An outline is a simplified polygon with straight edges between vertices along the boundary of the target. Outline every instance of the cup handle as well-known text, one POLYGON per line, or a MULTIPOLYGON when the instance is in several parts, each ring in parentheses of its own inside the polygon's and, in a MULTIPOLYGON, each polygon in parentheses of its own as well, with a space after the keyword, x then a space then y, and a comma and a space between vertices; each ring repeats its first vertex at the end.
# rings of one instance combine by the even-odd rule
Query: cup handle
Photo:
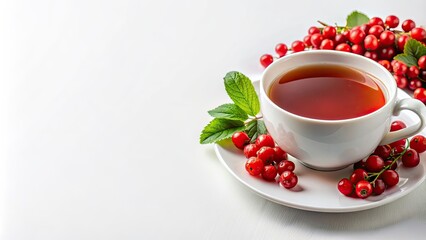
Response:
POLYGON ((398 100, 396 104, 393 113, 394 117, 395 116, 399 115, 400 111, 405 110, 409 110, 415 113, 419 117, 420 121, 416 124, 400 130, 392 132, 387 133, 380 143, 382 145, 388 144, 401 139, 409 137, 421 131, 426 125, 426 108, 424 104, 420 101, 416 99, 408 98, 398 100))

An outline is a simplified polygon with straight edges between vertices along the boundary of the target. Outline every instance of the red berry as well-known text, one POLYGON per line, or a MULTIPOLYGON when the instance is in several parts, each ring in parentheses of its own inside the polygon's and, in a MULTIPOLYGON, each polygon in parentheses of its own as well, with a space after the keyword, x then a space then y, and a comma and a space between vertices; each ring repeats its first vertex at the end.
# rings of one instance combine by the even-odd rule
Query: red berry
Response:
POLYGON ((421 56, 418 61, 418 65, 420 69, 426 70, 426 55, 422 56, 421 56))
POLYGON ((262 66, 266 68, 267 67, 273 62, 273 58, 272 55, 269 54, 265 54, 260 57, 260 62, 262 66))
POLYGON ((404 63, 400 62, 396 62, 393 66, 393 71, 395 74, 396 75, 400 76, 404 76, 406 73, 408 69, 406 65, 404 63))
POLYGON ((422 41, 422 40, 426 39, 426 30, 422 28, 418 27, 417 27, 415 28, 414 28, 410 31, 411 35, 412 38, 418 40, 418 41, 422 41))
POLYGON ((334 42, 332 40, 328 39, 325 39, 321 42, 320 49, 325 50, 333 50, 334 48, 334 42))
POLYGON ((404 21, 401 26, 404 31, 407 32, 411 31, 414 27, 415 28, 416 25, 414 21, 410 19, 408 19, 404 21))
POLYGON ((399 181, 399 176, 397 172, 393 170, 385 170, 380 176, 380 177, 384 182, 388 188, 389 188, 396 185, 399 181))
POLYGON ((376 38, 379 38, 381 33, 385 30, 384 29, 382 26, 378 25, 375 25, 373 26, 369 29, 368 34, 376 36, 376 38))
POLYGON ((285 160, 281 161, 278 165, 278 172, 280 175, 285 171, 291 171, 293 172, 295 168, 295 164, 291 161, 287 160, 285 160))
POLYGON ((368 50, 376 50, 378 47, 378 42, 377 38, 373 35, 367 35, 364 40, 364 48, 368 50))
POLYGON ((266 166, 264 166, 261 175, 262 173, 262 178, 266 180, 267 181, 271 181, 275 180, 275 179, 277 175, 277 171, 275 167, 276 166, 268 165, 266 166))
POLYGON ((418 67, 413 65, 414 66, 409 67, 407 71, 407 76, 410 78, 417 78, 419 74, 419 70, 418 67))
POLYGON ((356 184, 355 189, 356 195, 361 198, 366 198, 372 194, 372 191, 373 189, 370 183, 371 182, 369 182, 365 180, 361 180, 356 184))
POLYGON ((279 180, 282 186, 288 189, 292 188, 297 185, 298 179, 294 172, 290 171, 284 171, 280 176, 279 180))
POLYGON ((408 81, 404 76, 394 75, 395 80, 398 87, 398 88, 405 89, 403 88, 407 87, 408 81))
POLYGON ((311 41, 311 35, 308 35, 304 37, 303 41, 307 47, 308 47, 312 46, 311 41))
POLYGON ((340 44, 336 46, 335 50, 339 51, 350 52, 351 52, 351 46, 349 44, 345 43, 340 43, 340 44))
POLYGON ((390 165, 391 165, 389 169, 394 170, 396 169, 398 165, 396 161, 394 162, 391 160, 387 160, 386 162, 385 160, 385 165, 386 167, 390 165))
POLYGON ((261 159, 263 161, 264 165, 268 165, 272 164, 273 161, 275 156, 275 152, 273 148, 266 146, 262 147, 257 151, 257 157, 261 159))
POLYGON ((334 39, 335 44, 338 45, 342 43, 346 43, 347 39, 346 38, 343 34, 337 34, 334 39))
POLYGON ((293 52, 299 52, 304 50, 305 48, 305 44, 301 41, 297 40, 292 43, 292 48, 293 52))
POLYGON ((324 38, 320 33, 314 33, 316 34, 312 34, 311 38, 311 42, 312 46, 319 48, 324 38))
POLYGON ((244 132, 237 132, 232 135, 232 139, 231 137, 233 143, 237 148, 242 149, 248 144, 249 144, 250 140, 249 136, 244 132))
POLYGON ((410 148, 414 149, 415 150, 419 153, 422 153, 426 151, 426 138, 422 135, 417 135, 413 137, 412 137, 410 141, 410 148))
POLYGON ((286 160, 288 159, 288 155, 285 151, 280 148, 280 147, 277 146, 273 148, 275 153, 274 156, 274 161, 277 163, 282 162, 280 161, 286 160))
POLYGON ((368 178, 368 174, 367 171, 361 168, 357 168, 359 169, 355 169, 349 178, 352 183, 355 184, 362 180, 366 180, 368 178))
POLYGON ((353 44, 355 45, 352 45, 351 49, 352 53, 360 55, 364 55, 365 50, 364 50, 363 46, 362 46, 358 44, 353 44))
POLYGON ((409 82, 408 87, 409 89, 413 91, 417 89, 417 88, 421 88, 422 87, 422 83, 418 78, 414 78, 409 82))
POLYGON ((392 67, 391 69, 391 65, 389 61, 387 60, 379 60, 378 63, 382 65, 384 67, 389 71, 391 71, 392 67))
POLYGON ((352 43, 356 44, 360 44, 364 39, 366 35, 364 31, 360 29, 355 29, 355 28, 351 30, 350 31, 349 39, 352 43))
POLYGON ((406 139, 401 139, 399 140, 391 143, 388 145, 392 148, 399 148, 397 149, 398 151, 400 146, 401 147, 404 149, 406 144, 406 139))
POLYGON ((276 45, 275 48, 276 53, 280 56, 278 57, 281 57, 285 56, 288 50, 287 45, 282 43, 280 43, 276 45))
POLYGON ((413 96, 414 98, 419 100, 423 102, 424 103, 426 103, 426 89, 424 88, 417 88, 414 92, 413 96))
POLYGON ((244 147, 244 154, 246 158, 254 157, 257 156, 257 152, 259 149, 256 144, 249 144, 244 147))
POLYGON ((388 16, 385 20, 386 25, 391 28, 396 28, 399 24, 399 19, 398 17, 394 15, 389 15, 391 16, 388 16))
POLYGON ((395 42, 395 36, 393 32, 386 30, 380 34, 380 42, 381 46, 390 46, 394 44, 395 42))
POLYGON ((382 179, 378 179, 374 182, 373 187, 373 194, 376 195, 380 195, 385 191, 386 187, 386 186, 383 180, 382 179))
POLYGON ((379 25, 384 27, 384 23, 382 19, 378 17, 372 17, 369 21, 368 23, 370 26, 379 25))
POLYGON ((256 157, 252 157, 248 159, 245 165, 245 167, 248 173, 253 176, 258 176, 262 172, 264 165, 262 160, 256 157))
POLYGON ((396 146, 391 146, 392 150, 391 155, 394 156, 400 155, 405 149, 405 145, 394 145, 396 146))
POLYGON ((390 131, 392 132, 395 131, 405 128, 406 128, 406 124, 403 122, 399 120, 396 120, 392 122, 391 125, 390 131))
POLYGON ((353 164, 353 168, 354 170, 359 169, 365 169, 365 161, 361 160, 353 164))
POLYGON ((382 158, 383 159, 388 159, 386 158, 390 157, 391 151, 391 147, 388 145, 382 145, 378 146, 374 151, 373 154, 378 156, 382 158))
POLYGON ((381 59, 390 60, 395 56, 396 52, 393 46, 387 46, 389 47, 384 47, 379 50, 379 58, 381 59))
POLYGON ((364 54, 364 56, 373 60, 376 61, 378 60, 378 56, 377 52, 373 51, 366 51, 364 54))
POLYGON ((327 26, 325 27, 324 28, 322 33, 324 37, 324 38, 329 39, 334 39, 334 38, 336 35, 336 28, 332 26, 327 26))
POLYGON ((275 143, 273 139, 270 135, 266 134, 261 134, 263 135, 259 135, 255 142, 259 149, 262 147, 267 146, 271 147, 271 148, 275 147, 275 143))
POLYGON ((354 188, 354 187, 351 181, 346 178, 342 178, 338 183, 338 190, 344 195, 348 196, 353 192, 354 188))
POLYGON ((402 158, 402 162, 405 167, 413 167, 417 166, 420 162, 420 158, 418 153, 416 150, 412 149, 408 149, 403 155, 402 158))
POLYGON ((320 29, 314 26, 310 27, 308 30, 308 34, 311 35, 315 34, 316 33, 320 33, 320 29))
POLYGON ((372 172, 378 172, 384 168, 384 160, 380 157, 376 155, 372 155, 368 157, 365 163, 365 164, 367 171, 372 172))
POLYGON ((397 40, 397 45, 399 50, 402 51, 403 51, 406 43, 410 38, 408 35, 401 35, 397 40))

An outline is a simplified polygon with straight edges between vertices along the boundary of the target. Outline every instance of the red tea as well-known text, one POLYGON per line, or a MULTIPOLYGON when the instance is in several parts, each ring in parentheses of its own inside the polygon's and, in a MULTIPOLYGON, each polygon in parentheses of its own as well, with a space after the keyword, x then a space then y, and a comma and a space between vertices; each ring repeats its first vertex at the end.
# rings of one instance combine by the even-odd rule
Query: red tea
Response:
POLYGON ((272 101, 281 108, 297 115, 310 118, 326 120, 337 120, 355 118, 371 113, 382 107, 385 103, 385 97, 376 80, 370 75, 358 70, 344 66, 327 64, 320 64, 305 66, 293 69, 286 73, 275 81, 270 88, 269 96, 272 101))

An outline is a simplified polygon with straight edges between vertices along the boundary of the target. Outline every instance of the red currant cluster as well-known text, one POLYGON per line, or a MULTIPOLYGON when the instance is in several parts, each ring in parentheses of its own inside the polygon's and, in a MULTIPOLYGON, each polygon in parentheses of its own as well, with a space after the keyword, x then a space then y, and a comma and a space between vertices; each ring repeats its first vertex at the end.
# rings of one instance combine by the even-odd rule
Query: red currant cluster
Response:
POLYGON ((261 175, 264 180, 269 181, 275 181, 278 174, 279 176, 279 181, 283 187, 290 189, 297 185, 298 179, 294 172, 295 166, 293 162, 288 160, 288 155, 286 152, 276 145, 272 137, 267 134, 259 135, 254 143, 250 143, 250 137, 244 132, 237 132, 232 135, 232 141, 236 147, 244 151, 244 154, 247 159, 245 166, 245 168, 250 175, 255 176, 261 175))
MULTIPOLYGON (((414 97, 426 103, 426 90, 421 86, 425 87, 426 75, 426 56, 423 56, 418 59, 418 66, 412 66, 408 68, 405 64, 391 59, 399 53, 402 53, 405 45, 410 38, 414 39, 426 44, 426 29, 417 26, 414 21, 410 19, 405 20, 401 26, 402 30, 396 30, 400 22, 398 16, 390 15, 384 21, 378 17, 371 18, 368 23, 353 27, 330 26, 320 22, 325 27, 319 27, 313 26, 309 28, 308 33, 303 39, 294 41, 289 49, 285 43, 280 43, 276 45, 275 50, 279 58, 285 56, 289 50, 296 52, 312 49, 335 50, 349 52, 365 56, 378 62, 394 74, 398 87, 403 88, 407 87, 412 90, 421 89, 414 93, 414 97)), ((260 59, 261 66, 267 67, 274 61, 274 57, 270 54, 263 54, 260 59)))
MULTIPOLYGON (((408 144, 407 139, 402 139, 387 145, 378 146, 375 150, 369 157, 354 164, 354 170, 350 177, 341 179, 338 184, 338 189, 343 195, 354 197, 365 198, 373 194, 378 195, 382 194, 386 189, 395 186, 399 181, 399 176, 396 170, 399 162, 405 167, 416 167, 420 162, 419 153, 426 151, 426 137, 419 135, 412 137, 408 144)), ((394 121, 391 126, 391 131, 399 130, 407 126, 401 121, 394 121)))

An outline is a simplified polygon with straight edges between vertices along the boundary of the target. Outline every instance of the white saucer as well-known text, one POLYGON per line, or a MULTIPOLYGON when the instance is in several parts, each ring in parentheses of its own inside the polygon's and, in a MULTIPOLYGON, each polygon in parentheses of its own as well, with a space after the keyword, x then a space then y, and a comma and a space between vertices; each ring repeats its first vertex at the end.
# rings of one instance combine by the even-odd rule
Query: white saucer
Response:
MULTIPOLYGON (((269 200, 286 206, 305 210, 321 212, 350 212, 364 210, 378 207, 396 200, 406 195, 418 187, 425 180, 426 164, 426 152, 421 154, 421 161, 420 165, 414 168, 406 168, 400 165, 397 170, 400 176, 400 180, 398 185, 386 190, 381 196, 371 196, 366 199, 357 199, 344 196, 337 190, 337 184, 340 179, 344 177, 349 177, 352 171, 352 166, 346 168, 338 171, 330 172, 323 172, 310 169, 303 166, 297 160, 290 156, 289 157, 296 165, 295 173, 297 174, 299 180, 297 186, 290 190, 284 188, 277 183, 272 182, 267 182, 260 178, 249 175, 245 170, 244 165, 246 160, 242 151, 234 147, 231 141, 227 140, 215 145, 215 152, 228 171, 239 181, 259 195, 269 200)), ((402 111, 400 116, 394 118, 404 121, 408 126, 418 121, 416 114, 406 111, 402 111)), ((411 96, 406 93, 398 89, 398 98, 406 98, 411 96)), ((254 85, 257 91, 259 86, 259 81, 255 81, 254 85)), ((426 129, 421 132, 422 135, 426 135, 426 129)))

